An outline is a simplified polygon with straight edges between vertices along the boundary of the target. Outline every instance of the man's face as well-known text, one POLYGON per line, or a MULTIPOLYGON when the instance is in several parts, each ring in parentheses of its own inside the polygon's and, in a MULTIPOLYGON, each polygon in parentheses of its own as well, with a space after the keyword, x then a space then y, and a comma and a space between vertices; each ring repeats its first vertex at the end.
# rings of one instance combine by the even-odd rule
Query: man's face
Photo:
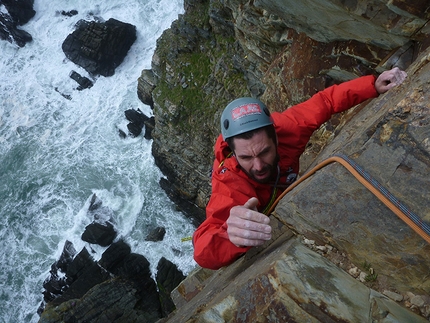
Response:
POLYGON ((258 182, 262 183, 266 183, 271 180, 273 174, 276 168, 277 156, 277 148, 273 140, 269 138, 265 131, 256 132, 251 139, 244 139, 236 138, 234 139, 235 155, 239 164, 248 176, 258 182))

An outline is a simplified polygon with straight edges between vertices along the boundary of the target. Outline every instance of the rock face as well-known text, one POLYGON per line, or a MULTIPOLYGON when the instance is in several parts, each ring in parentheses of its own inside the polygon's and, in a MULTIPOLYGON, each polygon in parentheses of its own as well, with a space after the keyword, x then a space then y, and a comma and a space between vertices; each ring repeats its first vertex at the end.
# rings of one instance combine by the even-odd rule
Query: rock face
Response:
POLYGON ((105 22, 87 21, 82 20, 77 23, 77 29, 66 38, 62 45, 62 48, 67 58, 76 64, 82 67, 90 74, 95 75, 112 76, 115 72, 115 68, 121 64, 128 51, 136 39, 136 27, 130 24, 121 22, 112 18, 105 22))
POLYGON ((403 307, 386 296, 368 287, 352 277, 319 254, 303 245, 290 230, 286 230, 280 237, 258 255, 247 255, 228 267, 213 273, 201 269, 190 275, 173 293, 177 309, 168 319, 159 322, 272 322, 319 322, 323 323, 346 322, 398 322, 428 322, 428 320, 403 307))
MULTIPOLYGON (((240 96, 258 96, 274 111, 281 111, 294 104, 301 102, 329 85, 367 74, 377 73, 397 65, 405 70, 429 43, 428 6, 427 2, 375 1, 363 1, 345 2, 325 0, 306 2, 267 0, 258 2, 230 0, 226 1, 185 1, 186 12, 159 38, 153 58, 151 71, 144 71, 139 79, 138 94, 145 104, 153 105, 155 117, 153 153, 157 164, 168 177, 172 190, 182 198, 204 208, 210 194, 210 181, 208 176, 212 162, 212 146, 219 132, 219 115, 228 102, 240 96)), ((346 120, 337 116, 325 125, 314 137, 303 159, 303 171, 308 167, 336 126, 346 120)))
MULTIPOLYGON (((155 122, 153 152, 157 164, 168 177, 169 194, 204 208, 210 195, 210 180, 208 176, 213 159, 212 148, 219 131, 219 116, 226 104, 239 96, 257 96, 274 111, 280 111, 304 100, 327 86, 367 74, 376 74, 396 66, 408 70, 408 81, 392 91, 333 118, 315 133, 301 159, 301 174, 333 154, 345 154, 360 166, 397 199, 422 223, 430 224, 428 195, 430 162, 429 137, 430 117, 429 83, 430 5, 425 1, 352 1, 318 0, 304 2, 275 0, 247 1, 241 0, 203 1, 185 1, 185 12, 158 41, 151 70, 142 72, 138 87, 139 98, 154 108, 155 122)), ((173 293, 177 310, 164 322, 402 322, 426 322, 430 316, 429 285, 430 245, 360 183, 340 164, 334 163, 325 167, 285 196, 273 212, 272 225, 277 233, 272 241, 262 248, 253 249, 231 266, 215 272, 196 270, 173 293), (415 296, 426 301, 416 302, 415 296)))
MULTIPOLYGON (((276 212, 280 213, 283 222, 295 228, 297 232, 324 243, 333 243, 336 248, 346 251, 353 261, 358 264, 364 260, 370 261, 376 270, 390 276, 396 290, 403 291, 408 289, 422 293, 430 291, 430 281, 426 278, 429 273, 430 255, 430 244, 426 242, 355 179, 338 163, 326 167, 294 190, 294 194, 283 199, 276 212)), ((356 114, 317 158, 315 164, 338 152, 348 155, 379 183, 404 204, 410 213, 414 213, 426 227, 430 229, 430 202, 428 198, 430 159, 430 148, 428 144, 430 127, 430 103, 429 86, 430 76, 429 51, 427 50, 408 68, 409 76, 405 84, 371 103, 356 114)))

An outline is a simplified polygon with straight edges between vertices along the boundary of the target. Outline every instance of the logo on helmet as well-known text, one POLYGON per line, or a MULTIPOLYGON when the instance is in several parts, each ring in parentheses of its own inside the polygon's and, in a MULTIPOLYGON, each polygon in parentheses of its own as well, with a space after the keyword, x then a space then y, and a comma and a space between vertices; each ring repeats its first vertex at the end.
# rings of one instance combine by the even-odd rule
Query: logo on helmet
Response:
POLYGON ((243 117, 257 114, 261 114, 262 112, 260 105, 256 103, 248 103, 250 104, 243 105, 236 108, 231 111, 232 116, 232 120, 234 121, 243 117))

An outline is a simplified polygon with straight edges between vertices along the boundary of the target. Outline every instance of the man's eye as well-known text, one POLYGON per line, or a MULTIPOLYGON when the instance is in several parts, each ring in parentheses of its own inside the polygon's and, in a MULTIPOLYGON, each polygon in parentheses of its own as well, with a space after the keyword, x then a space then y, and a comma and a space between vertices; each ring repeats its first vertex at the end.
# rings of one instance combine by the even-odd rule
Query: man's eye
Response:
POLYGON ((266 150, 262 152, 259 154, 259 157, 263 157, 263 158, 269 155, 270 154, 270 150, 266 150))

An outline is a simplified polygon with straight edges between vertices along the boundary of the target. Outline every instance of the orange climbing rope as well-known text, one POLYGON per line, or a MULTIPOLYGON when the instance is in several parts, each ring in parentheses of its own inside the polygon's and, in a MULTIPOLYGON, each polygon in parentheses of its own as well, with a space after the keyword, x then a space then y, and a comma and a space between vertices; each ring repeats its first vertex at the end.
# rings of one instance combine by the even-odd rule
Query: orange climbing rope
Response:
POLYGON ((329 158, 320 163, 291 185, 279 196, 267 212, 266 214, 270 214, 281 199, 290 191, 317 171, 331 163, 338 162, 348 170, 356 179, 370 191, 383 203, 418 234, 430 244, 430 226, 419 217, 411 211, 398 200, 386 189, 375 180, 350 158, 344 155, 337 155, 329 158))

